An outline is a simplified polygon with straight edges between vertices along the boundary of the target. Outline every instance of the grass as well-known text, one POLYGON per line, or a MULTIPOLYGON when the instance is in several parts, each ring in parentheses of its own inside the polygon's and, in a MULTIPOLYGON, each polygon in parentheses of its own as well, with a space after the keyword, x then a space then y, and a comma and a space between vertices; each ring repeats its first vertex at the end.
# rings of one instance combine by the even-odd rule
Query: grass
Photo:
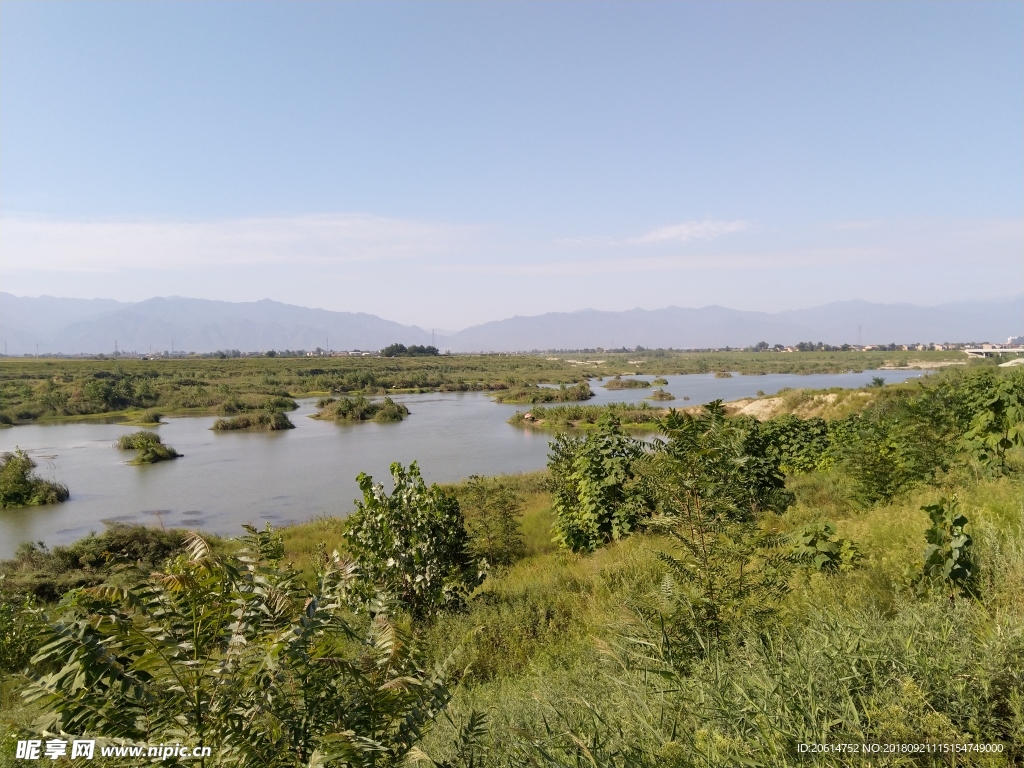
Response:
POLYGON ((631 378, 624 379, 620 376, 617 376, 605 382, 602 386, 607 389, 614 390, 641 388, 647 388, 651 387, 651 382, 645 379, 631 378))
POLYGON ((564 384, 557 388, 536 386, 520 387, 496 394, 493 399, 497 402, 511 404, 533 404, 559 402, 572 402, 589 400, 594 394, 586 381, 567 387, 564 384))
POLYGON ((138 450, 137 456, 128 463, 134 465, 139 465, 156 463, 162 461, 176 459, 182 456, 171 446, 162 444, 161 439, 157 434, 149 431, 141 431, 123 435, 118 440, 117 447, 122 450, 138 450))

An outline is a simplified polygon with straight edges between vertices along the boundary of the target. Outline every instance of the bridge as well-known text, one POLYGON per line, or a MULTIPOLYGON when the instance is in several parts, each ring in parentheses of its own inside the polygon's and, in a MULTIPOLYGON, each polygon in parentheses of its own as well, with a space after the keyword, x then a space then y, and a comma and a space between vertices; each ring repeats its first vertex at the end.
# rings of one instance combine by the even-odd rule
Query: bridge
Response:
POLYGON ((970 357, 974 357, 979 358, 1005 354, 1020 354, 1024 353, 1024 346, 1018 346, 1010 347, 1006 346, 1004 347, 993 347, 967 348, 963 351, 970 357))

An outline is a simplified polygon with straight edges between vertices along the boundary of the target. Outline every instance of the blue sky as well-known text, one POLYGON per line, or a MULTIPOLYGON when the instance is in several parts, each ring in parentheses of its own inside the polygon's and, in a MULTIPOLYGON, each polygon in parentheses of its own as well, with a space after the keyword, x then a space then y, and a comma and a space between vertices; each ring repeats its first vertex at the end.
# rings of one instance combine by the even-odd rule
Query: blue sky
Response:
POLYGON ((451 329, 506 316, 554 311, 719 304, 745 309, 780 310, 851 298, 926 304, 1018 294, 1024 284, 1024 9, 1020 2, 749 2, 92 3, 3 1, 0 14, 0 289, 19 294, 135 299, 174 294, 239 301, 266 298, 451 329))

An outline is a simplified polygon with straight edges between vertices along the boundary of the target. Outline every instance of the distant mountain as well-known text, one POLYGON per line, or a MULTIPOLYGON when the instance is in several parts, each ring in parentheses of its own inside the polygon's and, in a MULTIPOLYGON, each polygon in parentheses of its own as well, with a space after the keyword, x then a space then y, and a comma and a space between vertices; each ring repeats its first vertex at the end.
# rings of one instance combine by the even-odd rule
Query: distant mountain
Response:
POLYGON ((430 344, 431 333, 363 313, 337 312, 305 308, 267 300, 239 303, 174 297, 156 298, 132 304, 108 302, 87 307, 78 300, 48 297, 21 298, 0 292, 0 339, 8 344, 8 354, 34 353, 38 342, 40 351, 66 354, 112 352, 116 341, 119 349, 138 352, 176 350, 203 352, 220 350, 305 349, 326 348, 329 342, 331 349, 378 349, 396 341, 408 344, 430 344))
POLYGON ((889 305, 858 301, 839 302, 806 309, 772 313, 740 311, 712 305, 697 309, 673 307, 656 310, 637 309, 621 312, 589 310, 514 318, 482 324, 452 335, 444 343, 454 351, 512 351, 516 350, 645 347, 698 348, 753 345, 761 341, 790 345, 802 341, 863 344, 926 342, 1000 341, 1024 331, 1024 296, 1002 301, 966 302, 929 307, 900 304, 889 305))
MULTIPOLYGON (((803 340, 833 344, 852 343, 1001 341, 1024 332, 1024 296, 998 301, 969 301, 930 307, 850 301, 776 313, 748 312, 716 306, 616 312, 592 310, 513 318, 490 322, 436 338, 436 346, 456 352, 519 351, 555 349, 659 347, 696 348, 752 345, 760 341, 790 345, 803 340)), ((368 314, 309 309, 268 300, 240 303, 171 297, 133 303, 48 297, 24 298, 0 292, 0 338, 13 356, 38 351, 69 354, 113 352, 115 339, 120 350, 144 352, 174 349, 201 352, 221 350, 312 349, 329 345, 333 349, 378 349, 392 343, 430 344, 432 334, 418 327, 403 325, 368 314)))

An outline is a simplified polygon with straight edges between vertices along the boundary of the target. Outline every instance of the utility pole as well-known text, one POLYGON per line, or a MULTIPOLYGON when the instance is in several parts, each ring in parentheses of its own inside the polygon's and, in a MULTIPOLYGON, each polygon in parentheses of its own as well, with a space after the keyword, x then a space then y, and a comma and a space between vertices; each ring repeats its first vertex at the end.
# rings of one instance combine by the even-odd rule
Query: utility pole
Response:
POLYGON ((115 347, 114 354, 117 355, 118 353, 118 342, 115 338, 115 347))

